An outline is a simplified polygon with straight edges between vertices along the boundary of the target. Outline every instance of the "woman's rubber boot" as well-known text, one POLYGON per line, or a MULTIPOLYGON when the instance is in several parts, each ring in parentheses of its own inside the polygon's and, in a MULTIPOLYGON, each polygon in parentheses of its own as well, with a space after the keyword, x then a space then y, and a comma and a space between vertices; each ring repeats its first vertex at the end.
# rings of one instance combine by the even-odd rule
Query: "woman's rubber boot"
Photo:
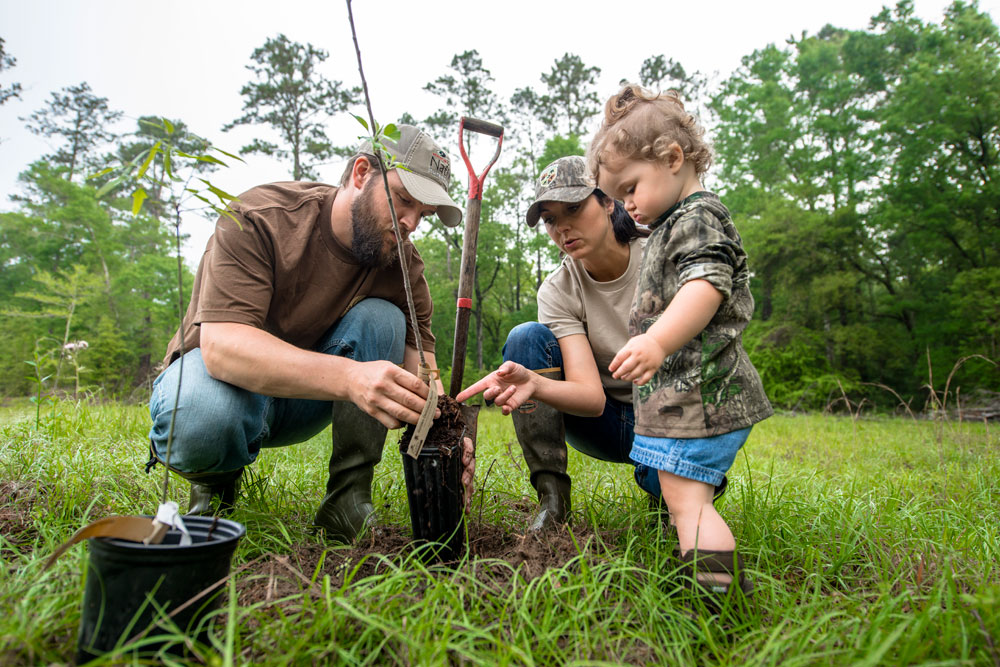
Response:
MULTIPOLYGON (((567 472, 567 446, 565 440, 565 429, 562 412, 542 402, 534 402, 534 409, 529 412, 515 410, 512 414, 515 431, 530 473, 530 482, 537 492, 539 503, 539 511, 528 528, 530 533, 550 530, 567 521, 571 506, 570 494, 571 480, 567 472)), ((561 380, 561 371, 549 371, 538 373, 544 377, 561 380)))
POLYGON ((351 542, 361 533, 375 524, 375 509, 372 501, 371 490, 375 466, 380 462, 387 431, 385 426, 349 401, 335 401, 332 410, 332 452, 329 463, 329 477, 326 489, 326 495, 319 508, 314 520, 316 526, 325 530, 328 538, 347 543, 351 542))
POLYGON ((159 458, 151 441, 150 446, 150 458, 144 466, 148 475, 157 463, 165 466, 172 472, 189 481, 191 485, 190 490, 188 515, 213 516, 217 514, 221 516, 228 516, 234 508, 242 477, 243 467, 233 471, 196 473, 182 472, 168 465, 159 458), (213 505, 213 499, 218 499, 218 510, 213 505))

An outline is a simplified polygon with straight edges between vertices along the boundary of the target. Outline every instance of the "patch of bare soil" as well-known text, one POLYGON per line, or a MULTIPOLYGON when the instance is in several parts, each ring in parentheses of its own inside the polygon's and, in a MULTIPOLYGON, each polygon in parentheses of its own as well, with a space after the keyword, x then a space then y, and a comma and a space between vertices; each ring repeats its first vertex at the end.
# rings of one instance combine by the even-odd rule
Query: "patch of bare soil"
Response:
POLYGON ((12 555, 10 545, 18 546, 31 543, 36 533, 31 517, 32 509, 40 494, 35 484, 29 482, 15 481, 2 481, 0 485, 0 496, 3 500, 0 506, 0 534, 6 538, 4 544, 0 546, 0 555, 5 561, 12 555))
MULTIPOLYGON (((244 605, 262 602, 275 602, 287 596, 297 596, 311 588, 317 596, 320 590, 311 582, 316 580, 315 574, 330 575, 332 587, 340 587, 347 576, 354 581, 386 571, 404 561, 414 550, 410 529, 399 526, 381 527, 352 546, 325 545, 312 543, 299 544, 287 555, 268 554, 245 566, 251 576, 241 576, 238 586, 240 603, 244 605)), ((539 535, 520 535, 492 525, 477 525, 470 528, 471 558, 459 567, 473 569, 478 580, 489 579, 491 584, 500 589, 508 589, 516 579, 530 580, 544 574, 547 569, 563 567, 585 550, 589 557, 599 559, 605 552, 604 542, 613 539, 613 535, 598 535, 588 526, 571 526, 539 535)))

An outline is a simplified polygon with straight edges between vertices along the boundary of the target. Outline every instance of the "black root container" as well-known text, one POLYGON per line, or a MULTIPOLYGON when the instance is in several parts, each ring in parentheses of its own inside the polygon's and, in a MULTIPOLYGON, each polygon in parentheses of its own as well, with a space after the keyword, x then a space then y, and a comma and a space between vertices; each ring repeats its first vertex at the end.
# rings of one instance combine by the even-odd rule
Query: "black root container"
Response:
POLYGON ((463 418, 461 406, 448 396, 441 396, 437 402, 442 414, 431 427, 423 449, 416 459, 406 454, 414 426, 407 427, 400 441, 400 447, 414 539, 419 543, 436 543, 439 547, 431 547, 424 551, 427 560, 453 561, 461 558, 467 547, 462 478, 462 441, 464 436, 473 437, 463 418))
MULTIPOLYGON (((212 587, 229 574, 231 559, 239 539, 246 533, 243 525, 229 520, 187 515, 184 521, 194 543, 186 546, 179 545, 181 532, 170 528, 161 544, 151 545, 109 538, 88 539, 89 558, 77 648, 76 662, 81 664, 126 643, 157 621, 147 634, 151 636, 165 632, 158 627, 164 624, 163 618, 212 587)), ((223 586, 210 590, 172 617, 171 621, 190 637, 204 639, 209 627, 201 622, 207 614, 218 608, 223 586)), ((162 645, 144 644, 140 652, 156 652, 162 645)))

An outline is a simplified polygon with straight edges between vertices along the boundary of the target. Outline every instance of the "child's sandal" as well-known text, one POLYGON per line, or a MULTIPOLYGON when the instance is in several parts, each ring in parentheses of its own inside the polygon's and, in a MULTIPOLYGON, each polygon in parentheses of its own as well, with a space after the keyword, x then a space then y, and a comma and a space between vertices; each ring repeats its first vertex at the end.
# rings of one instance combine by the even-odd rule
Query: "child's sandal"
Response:
POLYGON ((752 581, 744 575, 744 567, 742 557, 734 551, 690 550, 685 554, 681 555, 679 548, 674 548, 674 556, 682 562, 682 570, 691 587, 714 597, 726 596, 735 585, 739 588, 745 598, 750 598, 755 590, 752 581), (696 577, 698 573, 707 574, 726 574, 732 576, 732 582, 724 584, 701 581, 696 577))

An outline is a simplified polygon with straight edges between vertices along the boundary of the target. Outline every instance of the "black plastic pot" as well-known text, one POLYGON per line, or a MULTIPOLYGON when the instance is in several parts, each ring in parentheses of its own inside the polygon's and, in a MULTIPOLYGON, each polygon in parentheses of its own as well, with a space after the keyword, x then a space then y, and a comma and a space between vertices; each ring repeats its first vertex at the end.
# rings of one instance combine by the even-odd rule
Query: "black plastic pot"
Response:
MULTIPOLYGON (((82 663, 109 651, 146 630, 157 618, 162 624, 163 618, 228 575, 232 557, 239 539, 246 533, 244 525, 229 520, 187 515, 184 521, 194 543, 186 546, 179 545, 181 532, 170 528, 162 544, 153 545, 108 538, 88 539, 89 558, 77 648, 77 662, 82 663)), ((202 621, 207 614, 218 607, 223 586, 219 586, 172 617, 171 621, 190 636, 204 637, 209 628, 202 621)), ((144 645, 142 651, 156 651, 160 646, 144 645)), ((160 631, 154 626, 148 633, 154 635, 160 631)))
POLYGON ((429 547, 423 551, 427 560, 453 561, 459 559, 465 551, 467 545, 463 501, 461 448, 457 447, 454 452, 445 452, 431 446, 425 446, 415 460, 402 450, 403 467, 413 533, 416 542, 437 543, 441 546, 429 547))

